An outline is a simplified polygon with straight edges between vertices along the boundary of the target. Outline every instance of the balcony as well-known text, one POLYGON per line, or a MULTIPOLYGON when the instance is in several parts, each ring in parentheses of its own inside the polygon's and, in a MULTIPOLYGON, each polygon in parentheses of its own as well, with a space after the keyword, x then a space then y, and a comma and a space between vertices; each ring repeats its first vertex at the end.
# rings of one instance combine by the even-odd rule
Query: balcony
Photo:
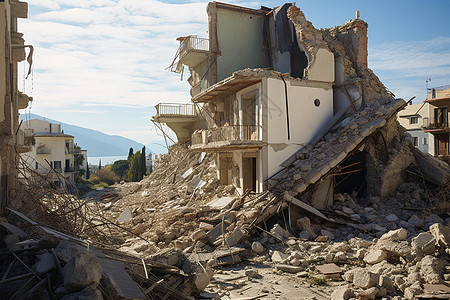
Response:
POLYGON ((51 150, 48 148, 42 147, 40 147, 36 149, 36 154, 39 155, 47 155, 51 154, 51 150))
POLYGON ((80 149, 71 148, 67 148, 66 146, 65 150, 65 154, 76 154, 81 153, 80 149))
POLYGON ((229 125, 226 126, 215 128, 208 130, 202 130, 194 132, 191 137, 191 150, 210 151, 215 151, 232 150, 254 148, 261 148, 263 144, 261 140, 260 133, 261 126, 255 125, 229 125))
POLYGON ((449 129, 448 122, 445 118, 441 118, 425 117, 423 119, 423 127, 422 127, 425 132, 445 132, 450 131, 449 129))
POLYGON ((156 110, 156 117, 172 117, 176 116, 187 117, 196 117, 197 115, 197 111, 194 105, 195 104, 184 104, 164 103, 160 103, 155 106, 156 110))
POLYGON ((179 58, 182 64, 186 65, 190 67, 194 67, 207 58, 209 53, 209 40, 205 38, 199 38, 196 36, 190 35, 192 36, 182 37, 177 39, 180 41, 179 58))
POLYGON ((65 173, 76 172, 78 172, 80 170, 78 166, 76 167, 65 167, 64 170, 65 173))

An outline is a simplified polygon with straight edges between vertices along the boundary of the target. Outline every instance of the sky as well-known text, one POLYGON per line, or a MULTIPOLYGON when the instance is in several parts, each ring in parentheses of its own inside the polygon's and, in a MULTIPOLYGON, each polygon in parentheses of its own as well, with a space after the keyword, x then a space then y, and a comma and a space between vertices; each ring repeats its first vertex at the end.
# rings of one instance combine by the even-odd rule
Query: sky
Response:
MULTIPOLYGON (((19 31, 23 33, 26 43, 34 46, 32 73, 27 79, 22 75, 28 68, 26 61, 19 64, 19 89, 35 99, 28 108, 20 113, 30 112, 67 123, 126 137, 144 143, 153 153, 162 153, 166 151, 163 137, 154 127, 150 119, 155 113, 154 105, 161 102, 186 103, 190 101, 187 68, 182 82, 178 74, 172 73, 166 69, 172 61, 179 45, 177 37, 193 34, 202 37, 207 37, 207 26, 206 1, 106 0, 28 0, 29 10, 27 19, 19 19, 19 31)), ((296 3, 316 28, 327 28, 340 25, 355 17, 356 10, 360 10, 361 18, 369 24, 368 35, 369 66, 392 93, 406 100, 416 95, 415 103, 419 103, 426 98, 426 86, 435 87, 450 84, 450 17, 450 0, 420 1, 416 0, 374 1, 348 0, 305 0, 296 3)), ((233 4, 252 8, 280 6, 283 1, 226 1, 233 4)))

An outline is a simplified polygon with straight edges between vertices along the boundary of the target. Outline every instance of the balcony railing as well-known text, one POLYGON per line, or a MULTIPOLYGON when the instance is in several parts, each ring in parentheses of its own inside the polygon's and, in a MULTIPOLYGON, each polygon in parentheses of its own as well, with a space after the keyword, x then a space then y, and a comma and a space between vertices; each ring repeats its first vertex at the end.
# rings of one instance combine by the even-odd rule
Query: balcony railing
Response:
POLYGON ((164 103, 160 103, 155 106, 157 112, 157 116, 196 116, 197 112, 196 107, 192 104, 178 104, 164 103))
POLYGON ((180 57, 182 58, 189 50, 208 51, 209 51, 209 40, 205 38, 199 38, 195 36, 189 36, 180 42, 180 57))
POLYGON ((436 119, 432 117, 424 117, 423 120, 423 129, 427 130, 440 129, 444 129, 449 127, 448 125, 448 121, 442 118, 438 118, 436 119))
POLYGON ((206 130, 198 131, 192 134, 191 141, 192 145, 196 145, 213 143, 222 142, 231 142, 229 143, 240 141, 259 141, 261 140, 259 132, 260 126, 256 125, 230 125, 206 130))
POLYGON ((74 154, 81 153, 80 149, 71 148, 67 148, 67 146, 65 152, 67 154, 74 154))
POLYGON ((78 172, 80 170, 79 166, 75 167, 66 167, 64 168, 64 172, 68 173, 69 172, 78 172))

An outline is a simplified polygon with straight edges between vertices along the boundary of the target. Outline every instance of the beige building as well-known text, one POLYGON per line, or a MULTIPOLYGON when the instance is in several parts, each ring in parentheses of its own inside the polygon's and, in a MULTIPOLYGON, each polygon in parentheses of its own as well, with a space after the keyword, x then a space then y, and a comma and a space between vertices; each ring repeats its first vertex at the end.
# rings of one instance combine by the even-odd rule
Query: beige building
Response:
POLYGON ((407 129, 408 133, 410 133, 413 139, 413 145, 420 150, 425 153, 429 153, 434 155, 434 140, 433 136, 429 133, 424 131, 424 122, 428 122, 428 112, 429 108, 427 103, 423 103, 419 104, 414 104, 408 105, 397 114, 397 117, 400 124, 407 129))
POLYGON ((27 136, 32 138, 31 148, 29 152, 23 153, 21 155, 22 160, 33 170, 40 174, 48 176, 55 186, 59 188, 65 185, 69 186, 68 182, 73 183, 75 178, 75 174, 79 172, 85 165, 87 161, 87 154, 75 147, 73 135, 64 134, 61 128, 61 124, 56 124, 37 119, 32 119, 22 123, 21 128, 27 136), (77 155, 81 155, 85 158, 83 162, 82 166, 76 166, 75 159, 77 155))
MULTIPOLYGON (((178 38, 181 44, 171 69, 180 74, 187 65, 191 75, 188 80, 191 85, 191 103, 184 105, 162 103, 156 106, 157 114, 153 117, 154 121, 167 124, 176 134, 179 141, 190 141, 192 150, 215 153, 218 176, 222 184, 233 184, 242 194, 247 188, 259 192, 265 191, 269 179, 291 162, 294 155, 301 155, 301 150, 315 144, 349 108, 360 109, 362 102, 362 92, 357 85, 342 85, 345 76, 342 58, 336 56, 321 39, 311 36, 315 34, 300 10, 288 3, 272 10, 252 9, 212 1, 207 7, 208 19, 208 37, 187 36, 178 38)), ((358 17, 335 29, 336 38, 351 39, 356 63, 367 66, 367 24, 358 17)))
POLYGON ((18 110, 26 108, 29 102, 33 99, 18 91, 17 84, 18 64, 26 59, 26 53, 25 48, 29 49, 28 62, 31 62, 32 47, 24 43, 23 34, 18 31, 18 18, 27 18, 28 7, 27 3, 15 0, 5 0, 0 2, 0 71, 2 75, 0 78, 0 178, 1 183, 0 188, 0 213, 3 212, 9 201, 17 186, 17 166, 19 158, 18 152, 27 151, 28 149, 25 145, 25 137, 18 129, 19 125, 18 110))
POLYGON ((450 153, 449 136, 450 132, 449 119, 450 93, 450 85, 427 89, 427 100, 424 101, 428 109, 428 116, 424 121, 424 131, 431 134, 433 136, 434 144, 434 149, 430 153, 443 159, 449 162, 450 153))

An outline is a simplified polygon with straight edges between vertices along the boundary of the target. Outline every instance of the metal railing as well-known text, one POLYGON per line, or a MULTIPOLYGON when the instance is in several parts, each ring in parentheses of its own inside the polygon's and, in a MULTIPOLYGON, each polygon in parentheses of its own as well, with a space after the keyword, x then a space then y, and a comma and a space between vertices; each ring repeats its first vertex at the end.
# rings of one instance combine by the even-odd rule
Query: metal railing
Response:
POLYGON ((209 40, 206 38, 199 38, 196 36, 189 36, 180 42, 180 49, 181 49, 180 53, 180 57, 182 57, 190 50, 209 51, 209 40))
POLYGON ((80 170, 79 166, 75 167, 66 167, 64 168, 64 172, 76 172, 80 170))
POLYGON ((442 118, 437 118, 437 119, 433 117, 424 117, 423 120, 423 129, 427 130, 438 129, 444 129, 449 127, 448 124, 448 120, 446 120, 442 118))
POLYGON ((74 154, 81 153, 80 149, 72 148, 68 148, 66 147, 65 153, 68 154, 74 154))
POLYGON ((259 141, 261 140, 259 132, 260 126, 256 125, 229 125, 207 130, 199 131, 192 134, 191 139, 191 145, 207 144, 217 142, 249 141, 259 141))
POLYGON ((196 107, 192 104, 184 104, 164 103, 160 103, 155 106, 157 114, 157 116, 196 116, 197 112, 196 107))

